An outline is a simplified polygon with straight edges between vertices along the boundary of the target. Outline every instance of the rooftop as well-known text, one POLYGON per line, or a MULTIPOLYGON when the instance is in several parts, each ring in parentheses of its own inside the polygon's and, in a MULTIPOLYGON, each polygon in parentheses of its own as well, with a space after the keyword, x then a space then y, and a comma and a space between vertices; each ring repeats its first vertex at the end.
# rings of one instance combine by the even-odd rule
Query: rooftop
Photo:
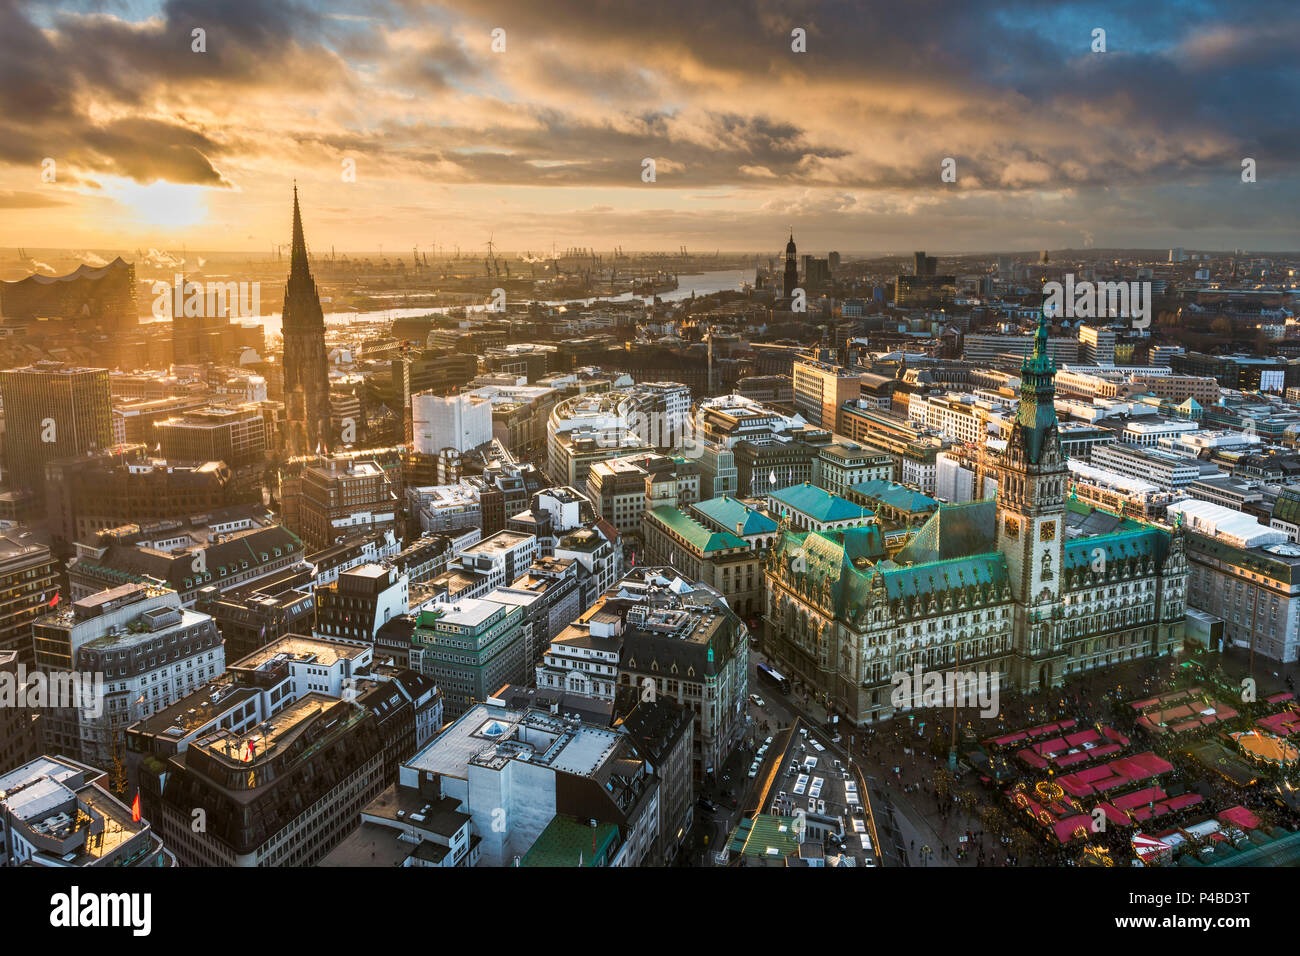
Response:
MULTIPOLYGON (((770 492, 771 497, 781 505, 822 522, 854 520, 866 521, 874 517, 873 512, 865 507, 851 502, 810 483, 806 482, 770 492)), ((861 487, 874 483, 868 482, 856 487, 861 487)))

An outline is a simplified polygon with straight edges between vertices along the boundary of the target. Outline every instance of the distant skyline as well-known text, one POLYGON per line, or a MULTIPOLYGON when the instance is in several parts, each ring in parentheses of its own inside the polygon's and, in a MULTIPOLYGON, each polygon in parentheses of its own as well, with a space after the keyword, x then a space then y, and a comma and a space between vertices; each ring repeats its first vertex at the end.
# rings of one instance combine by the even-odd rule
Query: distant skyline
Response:
POLYGON ((1287 2, 1107 3, 986 2, 885 4, 757 0, 732 4, 482 0, 283 3, 272 0, 93 0, 63 4, 0 0, 0 246, 96 250, 181 248, 268 253, 289 240, 292 182, 297 179, 312 253, 382 249, 393 256, 459 245, 463 254, 486 254, 486 242, 517 253, 569 247, 778 253, 792 224, 802 252, 928 249, 933 254, 1095 247, 1281 250, 1299 249, 1300 133, 1293 120, 1300 80, 1292 61, 1300 39, 1300 9, 1287 2), (1257 182, 1241 182, 1241 160, 1255 159, 1257 182), (791 52, 794 28, 806 30, 807 53, 791 52), (941 163, 956 161, 956 183, 940 182, 941 163), (645 157, 656 159, 656 183, 641 181, 645 157), (1105 29, 1106 53, 1092 53, 1095 29, 1105 29), (204 29, 206 52, 192 52, 194 28, 204 29), (355 160, 356 182, 342 181, 343 161, 355 160), (55 182, 41 182, 45 159, 54 160, 55 182), (504 30, 505 52, 494 52, 492 31, 504 30))

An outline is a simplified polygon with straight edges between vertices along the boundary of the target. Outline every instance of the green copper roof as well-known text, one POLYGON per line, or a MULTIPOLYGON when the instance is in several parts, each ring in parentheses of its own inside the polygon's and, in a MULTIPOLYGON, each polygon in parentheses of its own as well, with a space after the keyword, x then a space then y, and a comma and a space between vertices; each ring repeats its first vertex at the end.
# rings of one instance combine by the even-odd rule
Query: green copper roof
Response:
POLYGON ((771 493, 772 498, 791 509, 807 515, 818 522, 841 521, 859 519, 865 521, 874 516, 869 509, 846 500, 810 483, 803 483, 778 490, 771 493))
POLYGON ((972 586, 1002 585, 1008 581, 1004 554, 989 553, 940 561, 920 563, 905 567, 889 569, 883 572, 887 595, 891 599, 929 594, 934 592, 972 586))
POLYGON ((872 479, 853 486, 853 490, 865 497, 892 508, 911 514, 923 513, 938 508, 939 502, 935 499, 901 484, 882 479, 872 479))
POLYGON ((777 530, 777 523, 766 515, 729 496, 722 496, 694 504, 692 509, 710 519, 716 524, 729 531, 734 531, 739 523, 741 527, 740 535, 768 534, 773 533, 777 530))
POLYGON ((1104 556, 1104 567, 1118 566, 1127 561, 1151 558, 1159 566, 1167 552, 1167 536, 1157 528, 1141 531, 1123 531, 1111 534, 1082 537, 1066 542, 1064 549, 1064 565, 1067 570, 1090 569, 1096 561, 1104 556))
POLYGON ((587 822, 581 822, 570 816, 557 814, 540 834, 520 861, 520 867, 591 867, 597 865, 597 861, 603 859, 617 839, 618 828, 610 823, 600 823, 594 828, 587 822))
POLYGON ((664 526, 679 535, 693 547, 705 554, 716 551, 737 548, 747 548, 749 543, 729 532, 718 532, 712 530, 673 506, 661 505, 651 510, 650 514, 664 526))
POLYGON ((942 560, 995 550, 996 532, 996 502, 992 499, 956 504, 944 504, 931 516, 907 545, 898 553, 896 560, 901 564, 942 560))

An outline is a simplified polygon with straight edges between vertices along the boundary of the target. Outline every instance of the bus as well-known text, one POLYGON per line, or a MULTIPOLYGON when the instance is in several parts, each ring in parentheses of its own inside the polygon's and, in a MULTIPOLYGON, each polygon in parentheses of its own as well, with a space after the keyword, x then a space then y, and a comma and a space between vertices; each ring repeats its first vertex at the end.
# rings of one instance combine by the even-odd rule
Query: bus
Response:
POLYGON ((757 672, 759 677, 768 681, 778 688, 784 694, 790 694, 790 681, 769 665, 761 661, 757 666, 757 672))

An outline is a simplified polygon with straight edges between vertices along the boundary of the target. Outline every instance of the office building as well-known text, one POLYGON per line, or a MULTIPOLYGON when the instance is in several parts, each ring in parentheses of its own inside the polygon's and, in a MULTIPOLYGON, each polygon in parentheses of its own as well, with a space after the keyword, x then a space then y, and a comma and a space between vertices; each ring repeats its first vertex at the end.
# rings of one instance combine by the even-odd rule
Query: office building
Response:
POLYGON ((468 598, 451 602, 433 604, 419 611, 412 637, 410 667, 433 680, 442 691, 446 718, 454 720, 488 697, 497 687, 525 680, 525 649, 522 630, 523 612, 520 607, 482 599, 468 598))
POLYGON ((50 361, 27 367, 0 371, 0 395, 4 408, 6 477, 11 488, 39 491, 44 487, 45 462, 109 449, 112 444, 111 400, 108 373, 105 369, 69 367, 50 361))
POLYGON ((154 422, 152 440, 146 439, 150 444, 158 446, 164 458, 175 463, 223 462, 233 467, 256 464, 263 460, 267 452, 266 431, 262 409, 255 405, 239 406, 214 406, 188 411, 180 416, 154 422))
MULTIPOLYGON (((309 548, 325 547, 359 530, 380 530, 397 526, 400 504, 394 484, 387 472, 377 461, 332 457, 303 467, 291 493, 286 480, 285 498, 292 493, 295 499, 292 506, 286 500, 285 525, 298 534, 309 548)), ((439 527, 424 530, 445 530, 439 527)))
POLYGON ((0 866, 56 868, 62 870, 90 867, 173 867, 178 863, 147 818, 135 819, 131 809, 104 788, 105 773, 64 756, 39 756, 0 776, 0 866))
POLYGON ((408 612, 408 578, 396 569, 378 564, 364 564, 340 573, 336 581, 314 590, 316 608, 314 631, 316 636, 373 642, 380 629, 392 619, 408 612))
POLYGON ((16 663, 30 668, 34 662, 32 646, 33 623, 50 610, 51 603, 59 593, 59 567, 49 548, 37 541, 30 533, 20 531, 0 537, 0 655, 13 652, 16 663))
POLYGON ((838 430, 839 410, 844 403, 858 398, 860 393, 860 376, 842 367, 808 359, 795 361, 793 368, 794 405, 808 422, 818 427, 833 431, 838 430))
POLYGON ((434 455, 449 447, 463 453, 486 443, 493 438, 493 406, 489 399, 471 392, 464 392, 443 396, 427 391, 414 394, 411 398, 414 427, 414 440, 416 453, 434 455))
POLYGON ((72 602, 39 620, 34 627, 35 668, 51 681, 64 674, 94 675, 100 699, 81 694, 81 706, 50 707, 44 714, 43 729, 46 748, 105 769, 115 790, 120 790, 126 755, 125 730, 134 721, 168 707, 226 669, 226 654, 220 634, 211 616, 181 607, 180 597, 174 590, 138 584, 124 584, 72 602))

